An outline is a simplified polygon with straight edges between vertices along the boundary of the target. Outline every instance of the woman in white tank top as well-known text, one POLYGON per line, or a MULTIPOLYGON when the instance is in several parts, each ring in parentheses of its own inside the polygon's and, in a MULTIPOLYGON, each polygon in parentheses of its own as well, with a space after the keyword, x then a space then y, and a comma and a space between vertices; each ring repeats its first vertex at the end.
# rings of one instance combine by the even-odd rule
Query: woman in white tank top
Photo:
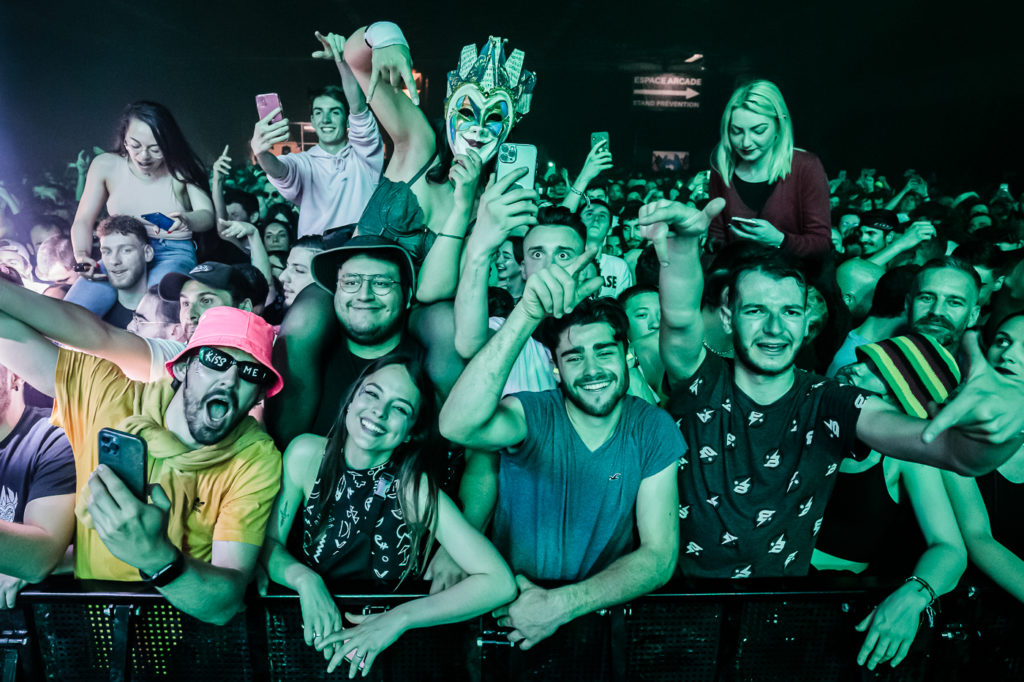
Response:
POLYGON ((71 234, 76 261, 86 268, 82 278, 69 292, 67 299, 84 306, 102 317, 116 302, 116 292, 107 284, 98 264, 92 257, 93 231, 103 209, 110 215, 131 215, 141 219, 146 226, 155 255, 148 272, 148 285, 156 284, 167 273, 173 271, 186 272, 196 265, 192 234, 212 229, 216 224, 206 170, 187 142, 170 112, 159 103, 140 101, 128 105, 122 113, 118 130, 116 151, 99 155, 90 165, 83 194, 72 226, 71 234), (160 212, 174 221, 165 230, 141 216, 160 212))

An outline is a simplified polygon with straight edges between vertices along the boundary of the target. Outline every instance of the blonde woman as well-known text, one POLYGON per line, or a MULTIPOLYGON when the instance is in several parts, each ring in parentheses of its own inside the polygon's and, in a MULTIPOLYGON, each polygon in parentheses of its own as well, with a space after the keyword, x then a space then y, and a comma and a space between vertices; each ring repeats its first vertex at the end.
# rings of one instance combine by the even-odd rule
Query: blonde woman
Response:
POLYGON ((778 87, 769 81, 758 80, 738 88, 730 98, 721 121, 721 139, 713 154, 709 193, 711 198, 724 197, 727 203, 721 214, 712 221, 709 233, 713 242, 722 244, 741 239, 748 239, 784 249, 793 254, 813 262, 827 257, 831 248, 829 189, 824 167, 814 154, 794 148, 792 124, 787 106, 778 87))

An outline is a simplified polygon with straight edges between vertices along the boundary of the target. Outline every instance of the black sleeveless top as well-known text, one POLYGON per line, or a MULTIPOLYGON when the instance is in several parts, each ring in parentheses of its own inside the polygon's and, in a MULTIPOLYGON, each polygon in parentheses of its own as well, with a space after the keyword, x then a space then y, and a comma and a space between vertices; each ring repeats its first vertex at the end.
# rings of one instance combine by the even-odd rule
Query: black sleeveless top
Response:
POLYGON ((383 583, 397 583, 401 579, 410 560, 411 536, 398 500, 399 486, 392 462, 367 470, 344 468, 333 490, 324 490, 319 473, 303 512, 302 553, 303 561, 320 575, 328 586, 343 580, 377 581, 383 583), (318 514, 315 503, 322 495, 328 498, 318 514))
POLYGON ((734 173, 733 178, 737 192, 745 204, 759 216, 768 200, 775 188, 776 183, 762 182, 747 182, 734 173))
POLYGON ((1019 557, 1024 557, 1024 493, 1024 484, 1017 484, 1010 481, 996 470, 976 479, 989 516, 993 538, 1019 557))
POLYGON ((871 563, 882 546, 889 522, 896 515, 898 506, 892 499, 888 492, 881 459, 877 464, 860 473, 846 473, 840 472, 832 495, 827 504, 817 541, 817 548, 831 555, 850 561, 871 563))
POLYGON ((379 235, 395 241, 409 253, 416 267, 420 266, 436 237, 435 233, 426 226, 425 215, 411 187, 432 165, 437 155, 436 149, 428 162, 417 172, 409 182, 395 182, 383 176, 370 198, 358 223, 358 234, 363 235, 379 235))

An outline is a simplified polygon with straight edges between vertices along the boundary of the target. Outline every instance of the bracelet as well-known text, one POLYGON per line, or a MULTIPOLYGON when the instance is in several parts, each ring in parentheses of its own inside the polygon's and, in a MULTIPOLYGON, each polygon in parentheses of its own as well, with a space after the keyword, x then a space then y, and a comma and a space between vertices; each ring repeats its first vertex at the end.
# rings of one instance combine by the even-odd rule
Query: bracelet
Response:
POLYGON ((443 233, 437 233, 436 237, 447 237, 453 239, 460 240, 464 240, 465 238, 464 236, 460 236, 451 234, 443 233))
POLYGON ((928 618, 930 627, 934 627, 934 617, 938 609, 935 603, 938 597, 931 585, 925 580, 915 575, 911 575, 906 579, 904 584, 912 582, 916 582, 926 590, 930 598, 929 602, 926 605, 924 611, 928 618))
POLYGON ((584 191, 578 190, 576 189, 574 185, 569 185, 569 190, 573 193, 581 197, 585 196, 584 195, 584 191))
POLYGON ((376 22, 367 27, 364 33, 364 39, 367 45, 372 48, 380 48, 395 45, 402 45, 408 48, 408 43, 401 30, 395 23, 384 21, 376 22))
POLYGON ((184 555, 180 550, 176 550, 177 552, 176 558, 171 562, 151 575, 147 574, 140 569, 138 571, 141 579, 145 582, 154 587, 164 587, 178 578, 186 571, 186 565, 184 555))

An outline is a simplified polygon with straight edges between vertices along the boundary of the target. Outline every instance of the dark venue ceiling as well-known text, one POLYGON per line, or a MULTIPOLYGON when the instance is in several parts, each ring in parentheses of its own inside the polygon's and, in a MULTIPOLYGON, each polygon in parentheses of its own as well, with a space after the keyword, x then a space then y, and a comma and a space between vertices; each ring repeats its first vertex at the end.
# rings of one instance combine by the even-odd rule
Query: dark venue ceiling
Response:
POLYGON ((0 178, 17 179, 25 172, 65 165, 82 146, 108 145, 118 111, 128 101, 149 97, 169 105, 200 154, 209 162, 229 142, 237 160, 244 155, 255 117, 254 94, 276 90, 292 118, 305 118, 307 89, 336 79, 332 65, 310 61, 314 29, 346 33, 375 19, 393 19, 405 28, 417 67, 431 80, 425 109, 430 117, 440 116, 445 72, 454 66, 460 47, 495 32, 526 52, 526 66, 539 74, 533 111, 514 134, 517 141, 532 142, 576 172, 593 130, 609 130, 618 163, 648 161, 650 149, 689 150, 701 167, 718 135, 718 118, 732 88, 741 78, 764 77, 777 81, 786 96, 794 119, 797 145, 819 153, 830 172, 870 165, 895 175, 908 166, 937 171, 952 183, 972 179, 986 186, 1007 178, 1023 191, 1017 170, 1024 147, 1021 122, 1024 55, 1019 46, 1023 12, 1017 3, 881 2, 603 2, 523 0, 509 3, 355 2, 334 0, 286 2, 92 0, 88 1, 45 3, 4 2, 0 8, 0 178), (630 108, 631 74, 639 69, 663 70, 696 52, 706 55, 699 111, 639 112, 630 108))

